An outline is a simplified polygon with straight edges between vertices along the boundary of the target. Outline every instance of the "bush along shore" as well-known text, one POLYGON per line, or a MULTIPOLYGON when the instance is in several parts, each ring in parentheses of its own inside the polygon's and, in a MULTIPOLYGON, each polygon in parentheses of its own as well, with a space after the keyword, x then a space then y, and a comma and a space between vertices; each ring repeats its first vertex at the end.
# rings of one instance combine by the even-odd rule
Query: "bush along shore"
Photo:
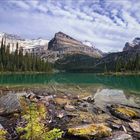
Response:
POLYGON ((106 104, 102 107, 98 106, 98 102, 101 103, 98 98, 97 98, 92 94, 75 94, 62 92, 58 93, 57 91, 51 92, 47 89, 29 89, 18 91, 6 90, 2 89, 0 96, 0 140, 53 140, 57 139, 70 140, 79 140, 83 139, 88 140, 98 139, 109 140, 125 140, 140 139, 140 108, 137 106, 125 105, 112 103, 106 104))

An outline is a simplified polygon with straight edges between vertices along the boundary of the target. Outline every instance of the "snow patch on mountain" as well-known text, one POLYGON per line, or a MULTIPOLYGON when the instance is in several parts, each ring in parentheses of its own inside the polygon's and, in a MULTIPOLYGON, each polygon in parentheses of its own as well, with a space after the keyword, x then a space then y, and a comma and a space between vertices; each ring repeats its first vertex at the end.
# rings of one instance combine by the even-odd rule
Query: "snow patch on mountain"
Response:
POLYGON ((94 44, 92 44, 94 43, 87 40, 86 40, 82 42, 83 44, 90 47, 94 47, 95 48, 94 44))

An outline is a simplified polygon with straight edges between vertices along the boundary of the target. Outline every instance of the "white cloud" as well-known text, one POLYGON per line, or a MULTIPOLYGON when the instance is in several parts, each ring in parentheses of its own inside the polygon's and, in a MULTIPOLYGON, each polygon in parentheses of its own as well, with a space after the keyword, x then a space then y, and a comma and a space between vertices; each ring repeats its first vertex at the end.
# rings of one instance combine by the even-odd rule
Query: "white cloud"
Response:
POLYGON ((16 0, 12 0, 7 2, 14 4, 19 7, 27 10, 28 9, 31 7, 26 3, 24 1, 16 0))
POLYGON ((1 7, 0 12, 1 15, 0 30, 4 30, 13 33, 18 33, 27 37, 37 37, 42 36, 51 39, 57 31, 62 31, 72 36, 77 39, 82 40, 88 40, 94 42, 96 47, 104 51, 114 51, 118 50, 120 51, 123 47, 126 41, 131 41, 135 37, 140 35, 139 31, 140 29, 140 1, 135 0, 110 1, 108 0, 103 3, 97 0, 96 1, 86 0, 77 0, 75 3, 75 0, 68 0, 64 1, 60 0, 42 0, 44 1, 36 0, 8 0, 8 1, 3 4, 0 2, 1 7), (4 4, 6 7, 14 7, 12 8, 7 8, 5 12, 4 4), (13 6, 19 7, 18 9, 13 6))

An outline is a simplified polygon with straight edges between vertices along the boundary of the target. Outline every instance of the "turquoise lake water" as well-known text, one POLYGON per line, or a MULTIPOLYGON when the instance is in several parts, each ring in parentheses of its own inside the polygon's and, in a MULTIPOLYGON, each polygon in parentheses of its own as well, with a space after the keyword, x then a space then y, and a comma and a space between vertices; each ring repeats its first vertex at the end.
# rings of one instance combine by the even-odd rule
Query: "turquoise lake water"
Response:
POLYGON ((1 74, 0 77, 0 85, 21 85, 25 84, 29 85, 38 84, 44 85, 49 83, 53 83, 70 84, 78 84, 76 85, 83 84, 103 85, 105 86, 118 89, 123 89, 127 90, 140 92, 140 76, 136 75, 132 75, 122 76, 124 75, 119 76, 105 75, 101 75, 82 73, 58 73, 54 74, 1 74))

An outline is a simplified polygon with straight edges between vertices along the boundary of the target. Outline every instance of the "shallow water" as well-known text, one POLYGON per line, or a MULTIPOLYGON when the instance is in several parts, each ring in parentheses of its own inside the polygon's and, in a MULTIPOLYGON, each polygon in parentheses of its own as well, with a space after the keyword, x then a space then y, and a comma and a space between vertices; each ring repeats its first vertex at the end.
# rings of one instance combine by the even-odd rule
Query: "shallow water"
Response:
POLYGON ((56 74, 6 74, 0 75, 0 85, 32 85, 36 84, 40 85, 44 85, 56 83, 61 84, 66 84, 83 85, 81 84, 87 85, 91 85, 95 86, 96 85, 101 86, 101 85, 106 87, 108 88, 121 89, 129 91, 134 92, 140 93, 140 76, 136 75, 132 75, 122 76, 124 75, 119 76, 115 76, 109 75, 110 76, 105 75, 101 75, 82 73, 58 73, 56 74))
MULTIPOLYGON (((77 95, 74 97, 79 97, 79 99, 83 99, 89 97, 89 96, 93 98, 94 100, 95 107, 97 107, 106 112, 107 110, 106 106, 110 105, 111 104, 116 104, 128 106, 139 110, 140 108, 140 76, 136 75, 126 76, 112 76, 91 74, 79 73, 81 74, 73 73, 60 73, 56 74, 49 74, 51 75, 45 74, 6 74, 0 75, 0 86, 3 87, 4 85, 4 92, 9 93, 16 93, 20 96, 26 94, 27 91, 32 92, 38 95, 42 95, 48 93, 53 95, 53 94, 57 96, 58 95, 61 97, 73 97, 72 94, 77 95), (22 90, 18 90, 13 88, 14 87, 18 87, 18 86, 23 89, 22 90), (12 90, 7 90, 7 87, 12 87, 12 90), (25 89, 27 88, 28 90, 25 89)), ((74 138, 73 138, 70 138, 66 139, 62 139, 65 140, 79 140, 74 138)), ((89 106, 88 109, 89 112, 94 109, 89 106)), ((0 97, 1 96, 5 95, 2 93, 0 93, 0 97)), ((86 116, 87 118, 87 113, 86 116)))

